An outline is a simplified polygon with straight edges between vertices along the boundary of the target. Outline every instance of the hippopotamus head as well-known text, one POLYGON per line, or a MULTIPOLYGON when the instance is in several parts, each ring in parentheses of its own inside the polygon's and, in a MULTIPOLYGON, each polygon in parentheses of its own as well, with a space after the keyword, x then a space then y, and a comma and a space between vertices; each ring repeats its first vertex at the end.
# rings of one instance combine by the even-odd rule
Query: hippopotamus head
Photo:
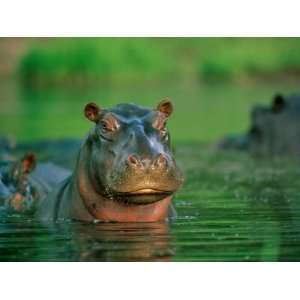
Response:
POLYGON ((26 154, 19 160, 15 162, 6 164, 2 166, 0 174, 0 201, 9 211, 22 212, 28 209, 31 204, 34 195, 34 191, 30 184, 28 180, 28 175, 31 173, 35 166, 36 162, 35 156, 32 154, 26 154))
POLYGON ((267 106, 258 105, 252 110, 251 117, 251 125, 247 136, 250 151, 260 154, 300 154, 300 141, 299 143, 300 125, 299 119, 300 113, 300 100, 299 96, 293 96, 285 97, 281 94, 277 94, 273 98, 271 105, 267 106))
POLYGON ((284 96, 280 94, 276 94, 273 98, 270 105, 257 105, 252 109, 250 123, 250 128, 246 134, 238 136, 227 137, 219 143, 220 148, 226 149, 249 150, 252 154, 259 155, 300 155, 300 149, 300 96, 297 95, 284 96))
POLYGON ((166 125, 173 110, 172 102, 167 99, 160 102, 155 109, 150 109, 133 104, 119 104, 110 109, 102 109, 94 103, 87 104, 84 111, 87 118, 95 123, 95 127, 91 131, 86 142, 91 149, 88 164, 89 179, 95 191, 108 199, 113 199, 124 203, 141 205, 157 202, 173 194, 181 185, 183 177, 175 162, 170 145, 170 135, 166 125))

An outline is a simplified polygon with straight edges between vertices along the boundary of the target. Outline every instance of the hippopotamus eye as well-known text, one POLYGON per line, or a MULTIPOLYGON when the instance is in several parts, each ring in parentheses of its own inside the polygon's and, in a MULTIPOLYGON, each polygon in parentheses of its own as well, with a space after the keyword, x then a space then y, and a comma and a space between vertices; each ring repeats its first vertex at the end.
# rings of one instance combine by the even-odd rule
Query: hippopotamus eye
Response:
POLYGON ((120 125, 118 121, 113 114, 109 113, 108 112, 100 122, 100 129, 102 133, 108 133, 106 134, 112 133, 118 130, 120 126, 120 125))
POLYGON ((152 124, 154 128, 158 131, 160 137, 164 139, 166 139, 168 135, 168 131, 166 126, 167 120, 164 118, 159 118, 155 120, 153 124, 152 124))
POLYGON ((104 133, 108 132, 112 132, 116 130, 117 129, 117 125, 116 127, 115 125, 110 123, 110 122, 106 120, 102 120, 101 123, 101 129, 104 133))
POLYGON ((109 129, 107 122, 103 121, 101 121, 101 128, 104 132, 109 131, 110 131, 110 127, 109 129))
POLYGON ((153 123, 152 126, 157 129, 161 131, 164 130, 165 130, 166 126, 166 119, 161 117, 160 115, 153 123))
POLYGON ((167 140, 168 138, 168 132, 166 127, 164 127, 164 128, 160 130, 160 135, 162 139, 167 140))

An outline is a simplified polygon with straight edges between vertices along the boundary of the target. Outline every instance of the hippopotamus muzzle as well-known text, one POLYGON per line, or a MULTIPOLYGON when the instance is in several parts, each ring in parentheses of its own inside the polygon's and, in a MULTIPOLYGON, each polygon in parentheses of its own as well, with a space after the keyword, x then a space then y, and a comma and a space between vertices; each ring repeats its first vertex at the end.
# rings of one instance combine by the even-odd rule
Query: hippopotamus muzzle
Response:
POLYGON ((107 187, 105 190, 108 197, 111 198, 128 203, 143 204, 155 202, 160 200, 175 193, 181 185, 183 180, 183 177, 172 158, 162 154, 159 154, 153 161, 149 160, 142 161, 137 158, 137 155, 129 155, 125 164, 124 168, 114 168, 111 173, 111 175, 107 181, 107 187))

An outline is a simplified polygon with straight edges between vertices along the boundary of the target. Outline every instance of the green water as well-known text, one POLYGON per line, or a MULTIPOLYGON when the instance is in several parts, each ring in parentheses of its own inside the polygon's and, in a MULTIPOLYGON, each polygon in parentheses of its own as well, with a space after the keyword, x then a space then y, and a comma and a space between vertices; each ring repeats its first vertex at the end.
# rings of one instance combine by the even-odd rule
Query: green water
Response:
MULTIPOLYGON (((7 85, 2 89, 0 114, 1 122, 0 134, 10 133, 24 140, 46 137, 83 136, 90 125, 81 115, 82 105, 88 100, 96 100, 104 106, 122 101, 131 101, 153 106, 161 96, 169 95, 175 100, 176 112, 170 125, 173 137, 177 160, 185 175, 185 184, 173 200, 179 217, 172 223, 135 224, 100 223, 96 224, 66 223, 55 224, 47 227, 32 220, 14 216, 0 219, 0 261, 138 261, 142 260, 151 261, 300 261, 300 161, 290 158, 254 159, 246 153, 226 152, 217 151, 212 143, 207 143, 217 139, 225 133, 242 131, 248 125, 248 110, 254 102, 267 102, 270 96, 279 88, 278 84, 242 87, 213 85, 209 86, 189 86, 184 85, 162 89, 132 87, 132 89, 81 91, 65 90, 30 92, 21 91, 14 85, 7 85)), ((295 86, 280 87, 280 91, 296 92, 295 86)))

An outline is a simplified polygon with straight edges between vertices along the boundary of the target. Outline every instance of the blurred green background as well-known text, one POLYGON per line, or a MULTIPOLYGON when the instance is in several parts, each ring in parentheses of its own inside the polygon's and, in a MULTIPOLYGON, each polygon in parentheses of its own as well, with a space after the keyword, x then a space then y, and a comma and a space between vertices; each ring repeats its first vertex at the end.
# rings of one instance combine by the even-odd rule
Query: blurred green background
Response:
POLYGON ((0 38, 0 118, 1 122, 0 134, 14 136, 19 140, 27 140, 43 138, 76 137, 83 137, 91 125, 83 116, 82 109, 86 102, 95 101, 104 108, 121 102, 133 102, 154 108, 159 100, 167 96, 171 97, 175 104, 175 113, 170 123, 173 139, 177 142, 208 142, 215 141, 228 133, 237 133, 245 130, 249 122, 249 111, 255 103, 269 103, 273 94, 278 92, 289 93, 297 92, 300 75, 300 38, 294 38, 0 38))

